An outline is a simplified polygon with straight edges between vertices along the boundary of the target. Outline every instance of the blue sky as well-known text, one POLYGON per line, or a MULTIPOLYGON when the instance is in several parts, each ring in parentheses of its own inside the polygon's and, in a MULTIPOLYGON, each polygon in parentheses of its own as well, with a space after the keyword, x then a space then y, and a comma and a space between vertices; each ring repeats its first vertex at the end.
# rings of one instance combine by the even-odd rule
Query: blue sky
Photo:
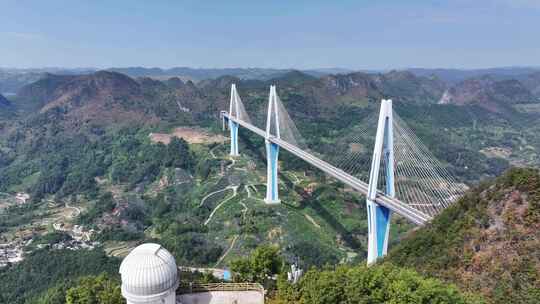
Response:
POLYGON ((137 0, 123 1, 0 0, 0 67, 121 67, 130 66, 163 67, 183 66, 215 68, 230 67, 319 68, 326 67, 339 67, 355 69, 379 69, 415 67, 476 68, 502 66, 540 66, 540 0, 517 0, 391 1, 387 0, 369 1, 269 0, 265 1, 249 0, 142 1, 137 0))

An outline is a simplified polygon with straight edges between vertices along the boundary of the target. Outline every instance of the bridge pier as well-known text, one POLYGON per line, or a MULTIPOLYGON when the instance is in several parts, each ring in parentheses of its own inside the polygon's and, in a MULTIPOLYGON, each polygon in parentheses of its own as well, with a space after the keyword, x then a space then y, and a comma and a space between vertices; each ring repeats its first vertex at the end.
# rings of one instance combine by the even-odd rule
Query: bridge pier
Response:
POLYGON ((377 259, 387 255, 388 242, 391 216, 391 210, 372 201, 368 201, 368 256, 367 260, 369 265, 373 264, 377 259))
POLYGON ((227 116, 228 113, 225 111, 221 111, 220 113, 220 117, 222 121, 222 131, 225 131, 228 126, 228 122, 229 120, 227 116))
POLYGON ((271 84, 269 96, 266 131, 265 137, 267 157, 267 191, 265 200, 267 204, 275 204, 280 203, 278 192, 279 183, 278 182, 278 165, 279 145, 272 143, 268 138, 273 137, 280 139, 280 135, 279 114, 277 106, 277 95, 275 86, 271 84))
POLYGON ((230 149, 230 155, 233 156, 237 156, 239 155, 238 148, 238 131, 239 127, 238 123, 235 122, 231 120, 229 120, 230 138, 231 142, 230 149))
POLYGON ((278 179, 278 164, 279 146, 266 140, 267 160, 267 189, 265 202, 268 204, 275 204, 280 203, 278 192, 278 186, 279 188, 278 179))
POLYGON ((382 100, 372 161, 370 174, 369 185, 366 203, 367 203, 368 227, 368 250, 367 265, 373 264, 377 259, 386 255, 387 253, 391 216, 391 210, 375 202, 381 160, 384 156, 384 171, 386 184, 384 191, 387 196, 391 197, 395 197, 394 178, 394 162, 393 133, 392 126, 393 122, 392 111, 392 100, 382 100))
MULTIPOLYGON (((238 134, 239 124, 229 119, 228 124, 230 131, 230 137, 231 143, 230 156, 239 156, 238 149, 238 134)), ((229 115, 237 119, 240 118, 239 102, 238 99, 239 99, 235 84, 232 84, 231 87, 229 115)))

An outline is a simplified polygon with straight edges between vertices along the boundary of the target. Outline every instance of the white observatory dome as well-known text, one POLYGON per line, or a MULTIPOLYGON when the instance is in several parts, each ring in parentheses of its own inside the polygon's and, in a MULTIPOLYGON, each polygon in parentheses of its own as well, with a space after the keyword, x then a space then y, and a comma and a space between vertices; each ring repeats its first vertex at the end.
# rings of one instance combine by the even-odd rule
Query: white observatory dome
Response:
POLYGON ((164 248, 160 244, 147 243, 139 246, 132 250, 122 262, 119 271, 121 275, 122 285, 121 290, 128 303, 138 304, 147 303, 175 303, 175 293, 179 283, 178 281, 177 268, 174 257, 164 248))

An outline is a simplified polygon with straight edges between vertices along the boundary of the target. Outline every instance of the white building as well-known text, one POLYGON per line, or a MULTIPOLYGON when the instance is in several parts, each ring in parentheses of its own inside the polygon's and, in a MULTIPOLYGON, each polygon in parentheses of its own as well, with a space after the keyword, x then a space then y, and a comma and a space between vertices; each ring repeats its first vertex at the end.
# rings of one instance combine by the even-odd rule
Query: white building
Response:
POLYGON ((176 304, 176 290, 179 283, 176 263, 174 258, 169 251, 168 251, 159 244, 147 243, 139 246, 132 250, 122 262, 120 267, 120 271, 122 283, 121 291, 128 304, 176 304))
POLYGON ((177 297, 177 290, 179 283, 178 272, 174 257, 164 248, 158 244, 147 243, 139 246, 134 249, 125 257, 120 266, 122 284, 121 288, 122 296, 127 300, 127 304, 264 304, 265 289, 259 283, 213 283, 207 284, 191 283, 188 290, 182 289, 178 290, 179 294, 177 297))

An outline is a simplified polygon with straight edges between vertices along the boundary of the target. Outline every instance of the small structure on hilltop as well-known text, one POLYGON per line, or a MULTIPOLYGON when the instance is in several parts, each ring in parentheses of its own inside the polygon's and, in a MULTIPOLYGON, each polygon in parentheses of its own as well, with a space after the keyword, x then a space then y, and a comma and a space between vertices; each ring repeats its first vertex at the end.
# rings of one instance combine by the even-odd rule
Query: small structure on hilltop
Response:
POLYGON ((179 284, 176 262, 170 252, 158 244, 147 243, 139 246, 132 250, 122 262, 120 268, 122 283, 121 291, 128 304, 176 304, 176 290, 179 284))
POLYGON ((293 263, 291 266, 291 271, 286 273, 288 274, 287 275, 288 281, 294 284, 298 282, 303 274, 303 270, 302 269, 298 267, 296 263, 293 263))
POLYGON ((257 283, 210 283, 206 284, 194 283, 185 285, 181 285, 178 291, 178 303, 181 304, 264 304, 265 291, 263 286, 257 283))
POLYGON ((18 194, 17 192, 15 199, 17 200, 17 204, 20 205, 24 205, 30 199, 30 195, 26 193, 20 192, 18 194))
MULTIPOLYGON (((264 304, 265 291, 263 286, 257 283, 220 283, 202 284, 194 282, 186 282, 180 284, 176 262, 170 252, 158 244, 147 243, 139 246, 132 250, 121 263, 120 270, 122 284, 121 288, 122 296, 127 300, 127 304, 264 304)), ((223 279, 231 275, 223 272, 223 279)))

